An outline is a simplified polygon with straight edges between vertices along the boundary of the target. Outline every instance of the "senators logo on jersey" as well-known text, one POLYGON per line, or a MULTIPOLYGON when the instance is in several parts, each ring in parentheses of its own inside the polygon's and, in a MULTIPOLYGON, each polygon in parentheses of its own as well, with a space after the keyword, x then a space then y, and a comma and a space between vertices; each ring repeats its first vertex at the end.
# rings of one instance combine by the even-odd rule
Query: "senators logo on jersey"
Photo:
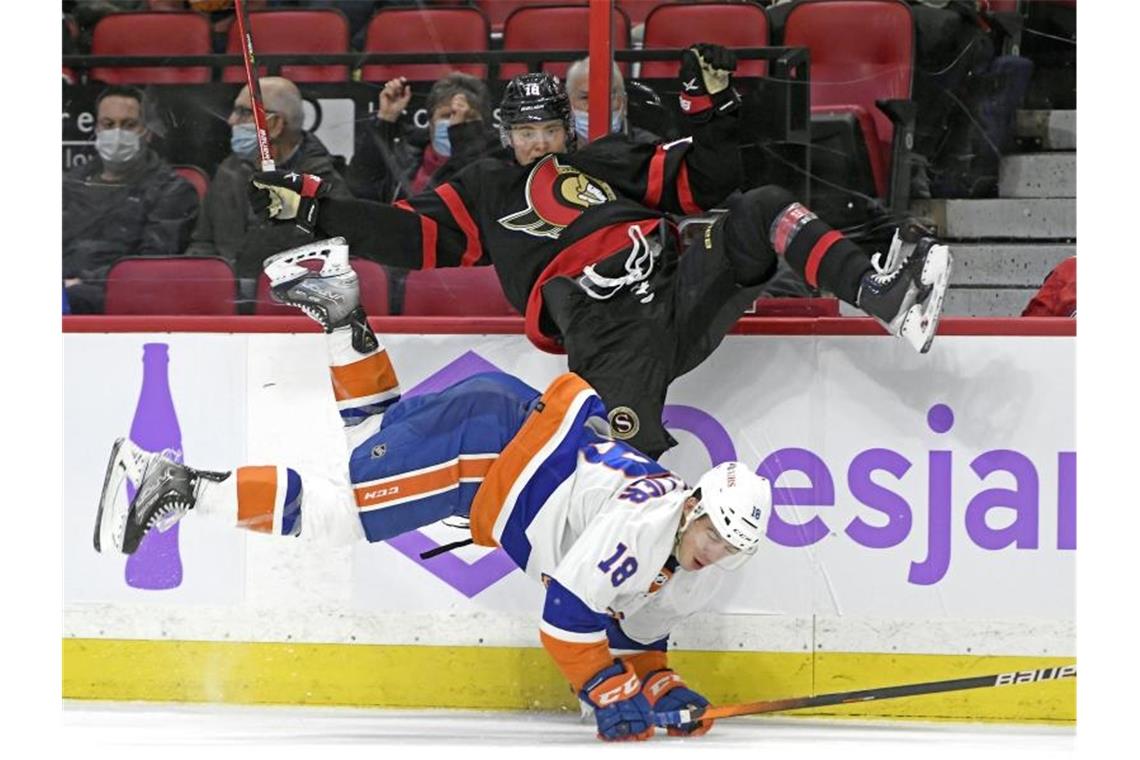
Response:
POLYGON ((500 218, 499 223, 509 229, 540 237, 558 238, 562 230, 581 215, 586 208, 615 200, 617 196, 607 183, 592 177, 571 166, 560 163, 556 155, 552 154, 538 162, 527 177, 526 190, 527 208, 522 211, 500 218))

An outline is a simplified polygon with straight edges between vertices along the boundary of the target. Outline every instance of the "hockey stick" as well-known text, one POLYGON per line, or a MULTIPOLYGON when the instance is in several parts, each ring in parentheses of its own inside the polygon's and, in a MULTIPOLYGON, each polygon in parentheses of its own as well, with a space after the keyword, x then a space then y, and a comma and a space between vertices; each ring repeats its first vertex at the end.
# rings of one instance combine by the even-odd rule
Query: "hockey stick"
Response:
POLYGON ((991 675, 940 681, 883 687, 858 691, 842 692, 805 697, 659 712, 654 714, 655 725, 663 727, 677 726, 703 719, 713 719, 861 702, 944 692, 1056 680, 1076 677, 1076 664, 1032 670, 1017 671, 991 675))
POLYGON ((270 142, 266 125, 266 113, 264 109, 257 72, 251 28, 246 0, 234 0, 236 20, 242 43, 242 51, 246 80, 250 94, 251 108, 258 143, 261 171, 275 171, 275 163, 270 150, 270 142))

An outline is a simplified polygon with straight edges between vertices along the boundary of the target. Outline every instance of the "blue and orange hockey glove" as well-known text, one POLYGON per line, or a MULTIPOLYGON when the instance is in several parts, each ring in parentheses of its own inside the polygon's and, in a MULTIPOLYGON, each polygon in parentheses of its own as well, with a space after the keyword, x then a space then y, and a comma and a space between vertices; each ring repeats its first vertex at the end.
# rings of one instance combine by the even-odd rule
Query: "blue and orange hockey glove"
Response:
MULTIPOLYGON (((660 669, 647 674, 641 689, 653 711, 664 712, 709 706, 708 700, 698 693, 687 687, 681 677, 672 669, 660 669)), ((709 731, 714 723, 710 718, 674 727, 668 727, 667 734, 673 736, 700 736, 709 731)))
POLYGON ((604 741, 640 741, 648 739, 654 734, 655 727, 649 704, 642 692, 642 684, 631 666, 616 659, 613 664, 598 672, 586 682, 578 696, 593 707, 598 730, 598 737, 604 741))

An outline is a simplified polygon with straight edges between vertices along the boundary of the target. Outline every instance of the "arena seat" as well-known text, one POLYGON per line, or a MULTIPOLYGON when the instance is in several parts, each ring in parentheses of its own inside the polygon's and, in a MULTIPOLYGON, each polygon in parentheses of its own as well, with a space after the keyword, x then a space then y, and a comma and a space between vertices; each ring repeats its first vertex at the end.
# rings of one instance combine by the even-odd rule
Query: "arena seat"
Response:
POLYGON ((879 196, 885 198, 888 192, 894 127, 890 119, 876 104, 877 100, 910 100, 915 52, 915 30, 910 8, 899 0, 803 0, 788 11, 784 32, 784 45, 791 47, 807 47, 810 51, 811 104, 813 113, 852 112, 860 124, 867 144, 875 186, 879 196))
POLYGON ((191 183, 196 191, 200 203, 204 198, 208 189, 210 179, 204 170, 195 165, 176 165, 172 167, 175 172, 191 183))
POLYGON ((666 0, 616 0, 615 5, 623 10, 629 18, 632 26, 636 26, 644 23, 650 12, 656 7, 660 5, 666 4, 666 0))
MULTIPOLYGON (((380 9, 368 23, 363 52, 404 53, 477 52, 489 50, 489 29, 487 20, 478 9, 470 7, 420 9, 408 8, 380 9)), ((434 81, 453 71, 460 71, 482 79, 487 79, 487 64, 456 64, 435 63, 431 64, 383 64, 367 65, 362 68, 362 81, 384 82, 397 76, 404 76, 413 81, 434 81)))
MULTIPOLYGON (((572 5, 552 5, 516 8, 506 19, 503 29, 502 50, 507 51, 587 50, 589 45, 589 6, 572 5)), ((619 9, 614 12, 613 41, 613 50, 624 50, 630 47, 630 26, 628 17, 619 9)), ((499 78, 505 80, 527 71, 527 65, 520 63, 505 63, 500 67, 499 78)), ((544 63, 543 70, 564 79, 571 61, 544 63)), ((623 76, 629 77, 628 64, 620 64, 623 76)))
MULTIPOLYGON (((200 13, 154 12, 114 13, 104 17, 96 23, 93 33, 91 55, 124 56, 172 56, 207 55, 212 53, 210 28, 207 18, 200 13)), ((89 78, 111 84, 181 84, 210 82, 211 72, 209 67, 146 66, 142 67, 97 67, 90 69, 89 78)))
POLYGON ((530 5, 547 5, 556 4, 558 0, 475 0, 475 6, 481 10, 488 20, 491 32, 496 35, 501 35, 506 18, 518 8, 530 5))
MULTIPOLYGON (((769 45, 770 32, 767 15, 762 7, 748 3, 671 3, 659 5, 646 16, 642 49, 684 48, 696 42, 706 42, 732 47, 765 47, 769 45)), ((641 64, 640 78, 676 78, 679 70, 679 61, 646 61, 641 64)), ((762 60, 738 62, 737 75, 759 77, 767 73, 767 62, 762 60)))
POLYGON ((518 316, 519 312, 507 301, 493 265, 470 267, 453 267, 425 270, 411 270, 406 279, 402 316, 518 316))
MULTIPOLYGON (((349 260, 359 279, 362 305, 369 316, 386 316, 390 313, 389 300, 388 276, 383 266, 371 260, 353 257, 349 260)), ((263 272, 258 278, 253 315, 299 316, 303 314, 299 309, 276 302, 270 297, 268 277, 263 272)), ((311 262, 315 265, 319 266, 319 262, 311 262)))
POLYGON ((184 256, 154 257, 132 256, 120 259, 113 264, 107 274, 104 312, 110 315, 236 315, 236 279, 231 265, 224 258, 209 256, 184 256))
MULTIPOLYGON (((349 24, 343 13, 336 8, 298 10, 269 10, 250 13, 250 22, 257 55, 280 54, 302 54, 349 53, 349 24)), ((295 82, 344 82, 349 80, 349 67, 345 65, 282 65, 279 75, 295 82)), ((235 23, 229 28, 226 53, 240 55, 242 46, 238 28, 235 23)), ((222 76, 222 82, 245 82, 244 66, 225 67, 222 76)), ((267 68, 259 65, 259 76, 267 76, 267 68)))

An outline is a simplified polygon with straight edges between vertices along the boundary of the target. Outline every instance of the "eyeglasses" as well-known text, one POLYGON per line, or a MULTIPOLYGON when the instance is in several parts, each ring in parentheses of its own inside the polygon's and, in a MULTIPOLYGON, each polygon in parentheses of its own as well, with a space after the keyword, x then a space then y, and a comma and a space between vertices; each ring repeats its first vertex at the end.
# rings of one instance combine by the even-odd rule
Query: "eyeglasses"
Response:
MULTIPOLYGON (((231 112, 231 116, 238 122, 253 118, 253 111, 249 108, 242 106, 234 106, 231 112)), ((273 115, 277 115, 275 111, 266 110, 265 112, 266 116, 273 115)))

